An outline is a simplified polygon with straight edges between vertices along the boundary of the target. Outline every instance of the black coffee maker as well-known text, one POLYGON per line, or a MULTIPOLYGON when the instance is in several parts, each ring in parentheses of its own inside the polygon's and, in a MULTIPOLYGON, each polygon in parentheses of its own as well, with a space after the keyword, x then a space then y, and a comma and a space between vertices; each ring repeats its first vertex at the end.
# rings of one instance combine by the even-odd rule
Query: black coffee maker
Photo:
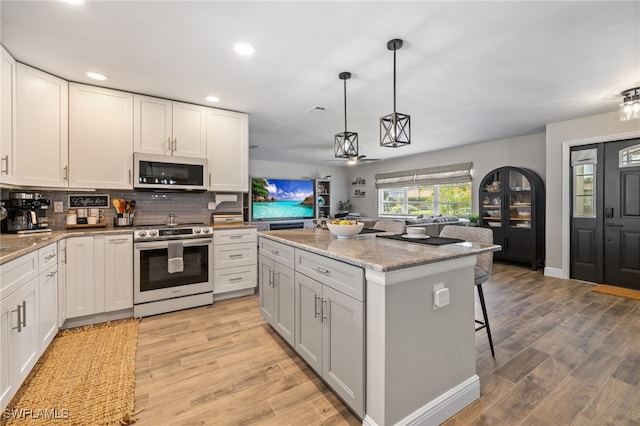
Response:
POLYGON ((20 193, 19 198, 10 197, 10 199, 1 201, 2 205, 7 210, 7 217, 1 221, 0 232, 5 233, 15 233, 19 234, 28 233, 46 232, 50 231, 48 218, 46 214, 51 204, 51 200, 40 198, 36 198, 36 194, 26 193, 20 193))

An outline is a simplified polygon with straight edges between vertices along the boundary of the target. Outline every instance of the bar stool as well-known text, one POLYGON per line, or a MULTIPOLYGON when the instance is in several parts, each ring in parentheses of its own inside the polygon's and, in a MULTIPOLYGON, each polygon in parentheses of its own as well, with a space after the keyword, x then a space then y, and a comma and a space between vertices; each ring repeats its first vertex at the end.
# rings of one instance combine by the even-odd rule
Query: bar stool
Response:
MULTIPOLYGON (((495 353, 490 328, 484 296, 482 287, 482 283, 488 280, 491 274, 493 258, 493 252, 478 255, 476 264, 474 268, 474 283, 477 289, 483 316, 483 321, 475 320, 476 325, 475 330, 478 331, 482 329, 486 329, 492 355, 495 357, 495 353)), ((441 237, 457 238, 472 242, 488 244, 493 244, 493 231, 488 228, 473 227, 469 226, 445 225, 440 234, 441 237)))

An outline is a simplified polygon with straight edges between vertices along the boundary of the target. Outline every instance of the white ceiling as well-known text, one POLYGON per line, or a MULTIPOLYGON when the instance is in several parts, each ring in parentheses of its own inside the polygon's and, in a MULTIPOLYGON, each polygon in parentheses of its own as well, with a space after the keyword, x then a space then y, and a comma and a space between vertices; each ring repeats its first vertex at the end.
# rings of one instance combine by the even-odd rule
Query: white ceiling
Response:
POLYGON ((258 146, 249 153, 252 159, 310 163, 333 159, 333 134, 344 130, 343 85, 337 74, 349 70, 354 76, 347 82, 348 130, 359 133, 360 154, 383 159, 545 131, 545 124, 617 110, 622 90, 640 85, 640 1, 533 2, 311 1, 129 1, 123 2, 90 0, 80 7, 57 1, 1 1, 2 43, 16 59, 71 81, 96 84, 83 75, 88 69, 105 73, 111 78, 101 86, 206 105, 205 96, 215 94, 223 99, 215 107, 250 113, 250 144, 258 146), (412 145, 394 149, 379 147, 379 118, 393 111, 392 94, 393 55, 385 46, 391 38, 402 38, 406 44, 397 53, 397 111, 411 115, 412 145), (254 43, 258 52, 251 58, 237 56, 231 48, 239 40, 254 43), (322 115, 304 114, 313 105, 328 108, 322 115))

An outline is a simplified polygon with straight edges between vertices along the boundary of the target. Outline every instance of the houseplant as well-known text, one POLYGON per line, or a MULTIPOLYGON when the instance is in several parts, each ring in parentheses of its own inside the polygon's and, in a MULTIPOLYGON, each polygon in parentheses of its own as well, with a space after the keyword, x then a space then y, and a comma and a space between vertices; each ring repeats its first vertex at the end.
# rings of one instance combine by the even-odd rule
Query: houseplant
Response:
POLYGON ((343 213, 347 213, 350 211, 351 207, 351 205, 350 200, 346 200, 344 201, 340 200, 338 203, 338 210, 343 213))

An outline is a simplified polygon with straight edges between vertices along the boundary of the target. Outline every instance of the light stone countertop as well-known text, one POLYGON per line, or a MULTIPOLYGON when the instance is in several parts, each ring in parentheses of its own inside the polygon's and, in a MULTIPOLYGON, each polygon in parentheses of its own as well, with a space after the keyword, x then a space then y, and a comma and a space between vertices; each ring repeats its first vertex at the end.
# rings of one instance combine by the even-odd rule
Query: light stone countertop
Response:
POLYGON ((408 268, 473 255, 500 250, 500 246, 466 242, 438 246, 393 240, 384 238, 377 238, 375 234, 363 234, 351 239, 338 239, 327 230, 321 229, 294 229, 290 230, 260 231, 259 236, 310 251, 314 253, 368 269, 384 272, 408 268))
POLYGON ((85 228, 81 230, 66 231, 64 230, 30 234, 4 234, 0 235, 0 264, 13 260, 19 257, 58 241, 67 238, 100 235, 108 235, 133 234, 133 228, 129 227, 122 228, 85 228))
MULTIPOLYGON (((111 227, 105 228, 87 228, 72 230, 61 230, 41 233, 27 234, 0 234, 0 264, 10 261, 50 244, 61 240, 67 238, 100 235, 109 235, 132 234, 134 228, 130 227, 115 228, 111 227)), ((212 226, 214 232, 218 230, 226 230, 250 228, 257 228, 257 225, 247 224, 232 224, 228 225, 220 225, 212 226)))

